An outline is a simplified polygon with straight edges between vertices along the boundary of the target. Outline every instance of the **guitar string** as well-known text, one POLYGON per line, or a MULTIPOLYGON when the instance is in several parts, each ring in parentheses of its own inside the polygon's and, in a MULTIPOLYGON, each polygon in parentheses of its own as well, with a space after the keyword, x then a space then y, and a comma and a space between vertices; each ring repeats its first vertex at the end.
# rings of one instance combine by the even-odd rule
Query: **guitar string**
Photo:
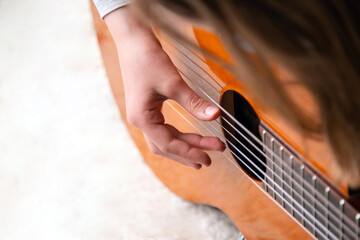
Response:
MULTIPOLYGON (((321 196, 323 200, 327 201, 327 199, 316 191, 316 186, 313 186, 310 188, 315 190, 311 195, 309 191, 305 191, 303 187, 301 193, 294 191, 294 186, 292 185, 296 185, 300 188, 304 186, 299 183, 285 171, 274 161, 268 156, 266 154, 259 150, 260 153, 269 160, 277 167, 273 170, 259 159, 259 158, 256 154, 252 152, 237 138, 227 129, 221 125, 218 121, 214 121, 223 129, 237 142, 256 158, 260 162, 269 169, 270 173, 274 174, 275 177, 284 181, 285 185, 290 188, 292 192, 294 192, 301 198, 305 199, 305 204, 314 208, 316 213, 324 220, 328 220, 329 217, 331 217, 338 220, 339 224, 341 224, 341 220, 333 213, 327 207, 322 205, 320 201, 316 196, 319 195, 321 196), (316 207, 312 206, 314 205, 318 206, 330 216, 327 217, 323 216, 316 207), (282 171, 280 174, 283 174, 283 176, 276 175, 276 169, 282 171), (286 176, 290 179, 290 183, 286 182, 283 177, 286 176), (310 198, 307 202, 305 196, 301 196, 305 193, 310 198), (310 200, 311 200, 315 203, 310 203, 310 200)), ((257 146, 250 141, 237 129, 225 118, 220 117, 225 121, 245 139, 255 148, 257 146)), ((355 223, 349 218, 347 220, 351 222, 345 222, 345 227, 349 231, 353 231, 346 224, 354 226, 350 227, 356 227, 355 223)), ((214 126, 209 123, 210 126, 219 133, 218 137, 227 140, 214 126)), ((305 183, 304 179, 302 179, 302 183, 305 183)), ((338 214, 344 214, 339 211, 338 214)), ((286 166, 290 168, 289 166, 285 165, 286 166)))
MULTIPOLYGON (((218 107, 230 117, 244 130, 254 139, 261 145, 269 152, 270 152, 282 162, 282 159, 269 148, 265 145, 249 131, 230 114, 224 109, 215 101, 202 89, 199 86, 195 85, 202 93, 218 107)), ((299 183, 295 182, 302 190, 305 193, 315 202, 317 202, 319 206, 326 209, 325 212, 331 213, 328 215, 330 215, 336 219, 338 219, 338 216, 336 216, 324 206, 322 202, 315 197, 310 193, 302 186, 299 183)), ((328 206, 331 206, 333 210, 345 217, 348 221, 349 222, 354 226, 354 222, 347 216, 342 213, 339 209, 335 208, 335 207, 332 202, 329 202, 326 198, 315 191, 315 195, 321 196, 321 198, 329 203, 328 206)), ((315 212, 318 212, 323 219, 326 219, 325 215, 324 217, 315 207, 315 212)), ((306 184, 311 188, 309 189, 313 189, 313 185, 312 187, 308 182, 304 181, 302 182, 306 184)), ((277 172, 275 172, 271 170, 271 171, 276 177, 280 178, 282 178, 275 173, 277 172)), ((350 232, 354 232, 348 227, 345 222, 345 228, 347 228, 350 232)), ((299 173, 293 172, 301 179, 303 179, 303 177, 298 174, 299 173)), ((249 139, 242 135, 242 137, 246 139, 249 143, 252 143, 249 139)), ((179 72, 188 79, 189 79, 187 76, 178 69, 179 72)), ((263 152, 256 147, 255 147, 258 151, 258 152, 263 154, 263 152)), ((281 169, 283 175, 284 173, 289 177, 290 177, 288 174, 281 169)), ((235 130, 239 132, 235 127, 230 124, 235 130)), ((306 203, 311 206, 311 203, 307 202, 306 203)), ((275 165, 279 168, 279 166, 278 166, 275 161, 275 165)), ((294 192, 299 195, 301 195, 295 191, 294 192)), ((264 164, 261 160, 260 162, 264 165, 264 164)), ((330 221, 328 222, 332 224, 330 221)), ((342 224, 342 222, 339 223, 342 224)), ((285 183, 288 185, 286 182, 285 183)))
MULTIPOLYGON (((342 233, 337 228, 334 223, 333 223, 327 218, 314 206, 308 201, 302 196, 297 192, 283 179, 279 177, 275 174, 280 180, 280 184, 284 184, 291 188, 291 194, 295 193, 299 197, 306 201, 305 203, 306 205, 310 207, 312 211, 314 211, 313 215, 319 216, 335 229, 336 229, 339 234, 342 233)), ((200 124, 215 136, 225 140, 227 142, 240 153, 240 150, 229 140, 224 137, 214 126, 209 123, 208 123, 219 135, 215 134, 212 132, 202 124, 200 124)), ((219 124, 218 126, 224 130, 235 140, 241 144, 244 148, 261 162, 261 160, 242 143, 226 129, 226 128, 219 124)), ((262 163, 270 172, 271 173, 276 173, 271 168, 263 163, 262 163)), ((352 234, 353 229, 352 231, 348 226, 344 225, 351 234, 352 234)), ((286 191, 284 187, 285 186, 280 186, 281 191, 286 191)), ((338 219, 337 218, 333 213, 332 216, 334 219, 338 219)), ((324 207, 325 211, 329 210, 324 207)), ((268 179, 268 175, 264 176, 268 179)), ((275 177, 273 181, 276 181, 275 177)), ((291 201, 295 201, 292 198, 291 201)), ((305 207, 306 209, 306 206, 302 206, 305 207)))
MULTIPOLYGON (((192 85, 196 87, 204 94, 215 104, 224 112, 238 125, 245 131, 259 144, 266 149, 266 151, 273 153, 274 157, 276 158, 282 162, 282 159, 263 143, 249 131, 240 123, 235 119, 224 109, 214 100, 206 94, 207 93, 198 86, 193 84, 192 85)), ((333 202, 329 201, 322 195, 316 191, 315 190, 315 194, 330 204, 327 205, 334 211, 338 213, 338 214, 342 214, 342 213, 333 202)), ((343 216, 352 224, 355 225, 355 223, 346 215, 343 216)), ((309 183, 305 181, 304 184, 311 188, 313 187, 309 183)), ((192 62, 199 67, 194 61, 190 59, 185 55, 183 55, 187 58, 192 62)), ((182 74, 188 79, 189 79, 184 73, 183 74, 179 68, 178 71, 182 74)), ((303 178, 296 172, 292 172, 300 178, 303 178)), ((196 71, 192 70, 195 74, 202 78, 196 71)), ((187 64, 176 56, 182 63, 186 65, 187 64)), ((311 195, 311 194, 304 189, 304 191, 308 193, 307 194, 311 195)), ((258 150, 262 155, 263 151, 258 150)), ((215 88, 210 84, 208 85, 213 88, 215 88)), ((191 69, 191 67, 187 65, 187 67, 191 69)), ((211 76, 210 78, 214 81, 215 81, 211 76)), ((247 141, 251 143, 250 139, 247 141)), ((203 81, 207 82, 204 78, 203 81)), ((314 172, 312 174, 316 175, 314 172)), ((321 205, 322 203, 318 201, 321 205)), ((303 188, 303 186, 300 187, 303 188)))
MULTIPOLYGON (((343 214, 333 203, 328 201, 323 195, 320 195, 316 190, 314 195, 318 195, 328 203, 328 206, 332 207, 333 210, 341 214, 352 224, 354 224, 354 223, 348 216, 343 214)), ((328 210, 325 206, 324 207, 320 201, 315 197, 314 201, 319 203, 318 205, 328 210)), ((273 151, 268 148, 267 151, 271 152, 275 157, 279 159, 279 156, 274 153, 273 151)), ((303 189, 304 192, 312 197, 314 196, 305 190, 307 189, 303 189)), ((185 56, 196 65, 199 67, 193 60, 188 58, 184 53, 183 55, 185 56)), ((307 182, 303 182, 312 188, 314 187, 307 182)), ((261 142, 260 143, 263 147, 267 148, 268 147, 261 142)), ((261 154, 265 154, 261 151, 256 147, 255 147, 261 154)), ((332 212, 328 212, 336 219, 336 218, 332 212)), ((243 126, 236 121, 235 121, 238 125, 244 128, 243 126)), ((252 144, 252 142, 246 138, 245 138, 248 142, 252 144)), ((293 172, 296 174, 300 177, 300 176, 297 172, 293 172)), ((210 76, 211 79, 216 83, 214 79, 210 76)), ((210 98, 215 104, 217 104, 215 101, 210 98)), ((344 226, 349 229, 349 227, 345 224, 344 226)), ((280 166, 275 163, 275 164, 278 168, 280 166)), ((233 128, 237 130, 234 126, 231 125, 233 128)), ((250 136, 253 137, 255 136, 251 136, 252 134, 250 131, 250 136)), ((201 88, 200 90, 206 94, 201 88)), ((279 177, 275 172, 275 176, 279 177)), ((256 137, 255 138, 255 140, 259 140, 256 137)), ((300 185, 299 183, 295 182, 296 184, 300 185)), ((213 89, 214 87, 209 84, 213 89)), ((223 108, 222 110, 227 113, 223 108)), ((291 177, 291 181, 295 181, 292 179, 291 177)), ((244 130, 247 131, 246 127, 244 130)), ((284 173, 289 176, 286 172, 284 173)), ((264 156, 268 158, 270 157, 266 156, 264 156)), ((308 202, 307 204, 311 206, 308 202)), ((194 70, 193 71, 198 75, 194 70)), ((284 165, 287 167, 289 166, 284 165)), ((300 193, 295 192, 298 194, 300 193)), ((281 158, 280 161, 282 161, 281 158)), ((352 230, 349 231, 352 232, 352 230)))
MULTIPOLYGON (((222 109, 226 114, 235 120, 236 125, 237 124, 244 130, 259 144, 266 149, 266 151, 272 152, 272 153, 275 157, 278 160, 282 161, 282 159, 277 155, 269 148, 250 132, 240 123, 235 119, 228 112, 223 109, 222 109)), ((220 87, 221 88, 223 87, 222 86, 216 82, 217 81, 200 66, 186 54, 176 47, 175 47, 173 43, 171 42, 166 38, 164 38, 165 41, 175 49, 179 51, 179 52, 196 66, 204 72, 212 81, 214 83, 220 87)), ((173 41, 175 41, 182 46, 201 61, 205 64, 208 64, 202 58, 188 47, 182 43, 176 40, 173 41)), ((215 87, 213 86, 188 65, 186 66, 190 69, 212 88, 216 91, 217 91, 215 87)), ((329 201, 330 205, 329 206, 335 211, 341 214, 340 209, 338 209, 336 205, 334 203, 330 202, 329 201)), ((324 196, 317 192, 315 193, 320 196, 323 200, 327 201, 327 200, 324 196)), ((175 57, 179 59, 182 63, 186 65, 186 63, 176 55, 175 57)), ((308 187, 312 188, 312 187, 309 182, 304 182, 307 186, 308 187)), ((214 101, 211 97, 207 96, 211 101, 218 105, 216 101, 214 101)), ((205 91, 203 91, 199 86, 195 86, 200 90, 207 95, 205 91)), ((256 145, 255 148, 262 154, 264 154, 263 151, 259 150, 256 145)), ((296 174, 297 174, 298 177, 303 178, 296 172, 292 172, 296 174)), ((245 138, 250 144, 254 144, 246 138, 245 138)), ((353 223, 353 219, 352 221, 348 216, 348 220, 352 223, 353 223)), ((285 165, 288 169, 292 169, 289 166, 285 165)), ((233 125, 232 127, 237 131, 238 131, 233 125)), ((178 70, 180 72, 181 72, 179 68, 178 70)), ((220 124, 222 123, 217 122, 220 124)), ((312 172, 316 175, 313 171, 312 172)), ((356 211, 355 209, 352 210, 356 211)))
MULTIPOLYGON (((287 203, 290 208, 299 215, 316 231, 321 235, 326 238, 325 234, 316 227, 320 226, 327 235, 332 235, 333 240, 338 238, 313 216, 308 212, 308 210, 302 207, 301 204, 296 201, 292 201, 301 209, 301 212, 291 204, 282 196, 275 190, 275 185, 282 190, 282 194, 289 195, 286 197, 292 198, 288 193, 281 189, 279 185, 271 179, 268 179, 273 182, 274 188, 268 182, 263 182, 267 187, 273 190, 275 194, 277 194, 282 201, 287 203), (304 216, 307 215, 311 218, 312 222, 304 216)), ((299 221, 296 218, 286 211, 283 208, 271 195, 262 188, 252 179, 235 163, 223 152, 222 153, 235 167, 246 175, 261 191, 270 196, 270 197, 276 204, 282 208, 282 210, 297 221, 299 221)), ((259 175, 251 168, 235 153, 231 149, 227 148, 232 154, 234 156, 246 166, 255 175, 260 179, 261 179, 259 175)), ((170 106, 186 121, 196 130, 202 134, 205 134, 192 124, 189 120, 173 107, 169 102, 165 102, 170 106)), ((255 164, 248 160, 260 172, 265 175, 265 173, 260 169, 255 164)), ((194 118, 197 122, 205 128, 209 133, 214 134, 200 122, 194 118)), ((300 226, 308 232, 313 235, 313 234, 310 230, 305 228, 301 223, 300 226)), ((247 158, 245 154, 240 151, 239 152, 243 157, 247 158)), ((346 235, 345 238, 349 239, 346 235)))
MULTIPOLYGON (((322 215, 317 209, 308 202, 305 202, 310 208, 311 209, 306 211, 310 211, 313 213, 309 213, 314 223, 313 224, 315 227, 320 224, 322 226, 323 230, 325 229, 330 232, 329 228, 325 226, 325 223, 321 223, 315 216, 321 216, 323 220, 327 220, 327 224, 328 224, 333 227, 338 234, 341 235, 342 233, 337 227, 337 226, 323 216, 322 215), (318 215, 314 215, 314 211, 318 213, 318 215)), ((284 179, 280 179, 280 183, 277 183, 275 179, 270 178, 266 175, 266 171, 261 173, 265 174, 266 179, 270 180, 271 182, 276 183, 276 187, 273 183, 273 192, 276 194, 279 190, 280 187, 280 193, 284 196, 284 192, 287 196, 291 196, 291 203, 287 202, 293 206, 295 201, 296 202, 302 206, 301 212, 301 216, 304 220, 305 219, 304 210, 302 209, 306 209, 306 205, 305 207, 302 203, 297 202, 293 196, 286 192, 285 188, 280 185, 286 183, 284 179)), ((229 144, 239 153, 243 156, 245 155, 248 162, 250 162, 253 166, 257 165, 254 163, 230 141, 226 139, 224 140, 229 144)), ((286 209, 284 202, 285 197, 283 197, 282 196, 281 203, 282 207, 286 209)), ((241 160, 240 159, 233 151, 229 149, 233 155, 235 155, 237 159, 241 160)), ((300 198, 302 197, 300 194, 295 191, 292 191, 292 193, 296 193, 300 198)), ((201 125, 208 130, 211 134, 215 134, 212 132, 202 124, 201 125)), ((275 173, 270 168, 266 166, 268 170, 272 173, 275 173)), ((354 235, 351 230, 348 227, 348 231, 350 231, 351 235, 354 235)), ((247 149, 247 151, 253 154, 250 150, 247 149)), ((221 128, 225 129, 224 127, 221 128)), ((344 237, 348 238, 347 236, 344 237)), ((198 123, 200 123, 199 120, 198 123)), ((264 181, 266 181, 265 178, 264 181)), ((215 136, 217 135, 212 135, 215 136)), ((276 201, 276 196, 275 199, 276 201)))
MULTIPOLYGON (((207 94, 203 89, 196 85, 193 85, 197 88, 213 103, 223 112, 229 117, 240 127, 254 140, 263 147, 275 157, 276 157, 278 161, 283 162, 280 156, 277 155, 273 150, 268 147, 263 143, 252 133, 246 128, 227 111, 207 94)), ((322 195, 315 190, 315 195, 321 198, 328 203, 330 208, 338 214, 343 215, 354 227, 355 225, 354 221, 350 219, 347 215, 343 214, 334 204, 333 202, 329 201, 322 195)), ((246 137, 234 126, 228 122, 227 122, 230 126, 242 136, 245 140, 251 144, 256 148, 257 152, 261 154, 265 154, 261 150, 246 137)), ((297 182, 293 182, 299 187, 306 193, 312 198, 322 206, 326 208, 320 200, 316 197, 314 198, 311 193, 302 186, 297 182)), ((281 170, 281 174, 285 174, 291 178, 291 176, 282 169, 276 162, 271 160, 268 156, 264 155, 268 159, 281 170)), ((313 187, 309 182, 303 181, 303 183, 307 185, 308 188, 312 189, 313 187)), ((301 179, 304 178, 298 173, 293 171, 293 174, 301 179)), ((329 212, 333 217, 337 218, 330 210, 329 212)), ((279 178, 281 177, 274 172, 274 175, 279 178)), ((182 76, 183 74, 189 81, 189 78, 181 72, 182 76)), ((314 172, 313 175, 318 177, 314 172)), ((220 126, 221 126, 221 123, 217 122, 220 126)), ((262 161, 259 162, 263 163, 262 161)))
MULTIPOLYGON (((331 226, 336 230, 338 234, 341 234, 340 230, 335 225, 335 224, 330 221, 318 210, 308 201, 302 196, 297 192, 292 189, 291 189, 293 193, 297 194, 298 197, 303 198, 305 199, 305 201, 306 205, 310 207, 312 212, 314 210, 316 214, 322 218, 322 220, 328 221, 327 223, 331 226)), ((242 153, 232 142, 227 139, 213 126, 209 123, 208 124, 219 134, 216 134, 212 131, 208 129, 210 128, 205 127, 203 123, 198 121, 198 123, 202 125, 205 128, 214 136, 223 138, 227 142, 239 153, 242 154, 242 153)), ((230 133, 228 134, 230 134, 232 138, 236 139, 245 149, 255 157, 257 156, 245 146, 230 133)), ((271 173, 275 173, 276 176, 276 174, 273 170, 266 165, 257 158, 271 173)), ((348 226, 344 225, 347 229, 347 231, 354 235, 355 235, 355 233, 353 234, 351 229, 348 226)), ((289 184, 282 179, 278 177, 280 179, 281 183, 285 183, 287 186, 291 188, 289 184)), ((220 127, 226 131, 228 131, 227 129, 219 124, 219 128, 220 127)), ((285 191, 285 189, 284 188, 280 186, 281 191, 285 191)), ((254 163, 248 159, 248 162, 249 160, 253 166, 255 164, 254 163)), ((235 154, 231 149, 231 151, 236 157, 236 152, 235 154)), ((331 215, 336 219, 337 219, 337 216, 331 215)), ((293 195, 292 198, 292 203, 294 200, 293 195)), ((302 203, 302 207, 304 207, 303 205, 302 203)), ((316 219, 315 217, 314 215, 314 219, 316 219)), ((275 181, 277 180, 272 180, 275 181)))

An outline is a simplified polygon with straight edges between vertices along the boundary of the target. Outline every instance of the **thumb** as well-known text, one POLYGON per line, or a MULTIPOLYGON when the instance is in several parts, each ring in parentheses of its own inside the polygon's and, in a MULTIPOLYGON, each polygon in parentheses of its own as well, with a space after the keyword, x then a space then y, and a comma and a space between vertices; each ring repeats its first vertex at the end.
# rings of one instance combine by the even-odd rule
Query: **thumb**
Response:
POLYGON ((220 114, 220 109, 217 107, 209 103, 209 102, 202 98, 196 93, 183 81, 183 83, 181 87, 179 87, 176 95, 173 99, 176 101, 185 109, 191 114, 195 117, 200 120, 208 121, 216 119, 220 114))

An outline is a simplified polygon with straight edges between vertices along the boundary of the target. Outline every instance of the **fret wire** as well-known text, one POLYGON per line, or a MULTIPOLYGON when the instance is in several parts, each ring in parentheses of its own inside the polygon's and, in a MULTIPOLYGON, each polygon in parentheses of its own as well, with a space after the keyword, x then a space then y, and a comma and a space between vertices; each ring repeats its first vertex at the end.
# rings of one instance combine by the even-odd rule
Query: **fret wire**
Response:
MULTIPOLYGON (((272 159, 271 163, 272 177, 273 180, 275 180, 275 175, 276 175, 274 167, 275 167, 274 156, 275 155, 274 152, 274 143, 275 139, 272 137, 270 141, 271 143, 271 161, 272 159)), ((276 201, 276 194, 275 196, 276 189, 274 185, 274 189, 273 196, 276 201)))
MULTIPOLYGON (((314 198, 313 203, 314 207, 313 205, 314 208, 313 211, 313 215, 316 219, 316 193, 315 195, 316 189, 316 182, 317 178, 315 175, 312 177, 313 191, 313 198, 314 198)), ((316 227, 316 223, 314 221, 314 227, 316 227)), ((315 233, 314 234, 315 236, 315 233)))
MULTIPOLYGON (((266 131, 262 131, 263 136, 263 140, 266 146, 267 143, 266 132, 266 131)), ((265 189, 268 193, 268 188, 266 184, 265 187, 265 189)), ((265 176, 265 181, 267 181, 267 177, 268 178, 266 174, 265 176)), ((267 150, 265 148, 265 156, 267 154, 267 150)))
MULTIPOLYGON (((303 165, 302 164, 300 168, 301 180, 301 204, 302 208, 304 208, 304 172, 305 166, 303 165)), ((302 211, 302 216, 303 214, 303 210, 302 211)), ((303 222, 302 223, 303 225, 303 222)))
POLYGON ((357 213, 355 217, 355 221, 357 226, 356 235, 357 240, 359 240, 360 238, 360 213, 357 213))
POLYGON ((344 208, 345 200, 343 199, 342 198, 339 202, 339 206, 341 210, 342 214, 340 216, 340 240, 343 240, 343 234, 344 228, 343 230, 344 218, 344 208))
MULTIPOLYGON (((212 124, 208 123, 206 124, 210 125, 219 135, 220 136, 215 135, 213 135, 224 139, 224 141, 229 143, 231 145, 241 154, 244 154, 235 146, 234 146, 232 142, 224 137, 212 124)), ((304 202, 304 197, 301 198, 301 203, 302 209, 301 209, 302 225, 304 225, 304 220, 306 220, 305 216, 304 215, 304 203, 306 203, 311 209, 312 205, 308 202, 304 202)), ((270 187, 273 189, 273 196, 277 194, 274 192, 276 185, 278 186, 278 185, 274 180, 270 178, 271 184, 268 185, 274 187, 270 187)), ((260 161, 255 154, 250 151, 244 144, 239 141, 238 141, 246 150, 260 161)), ((224 127, 220 125, 219 125, 222 129, 226 131, 231 137, 235 139, 235 136, 231 133, 224 127)), ((254 165, 257 169, 258 167, 253 162, 249 160, 253 166, 254 165)), ((203 126, 207 129, 203 124, 196 119, 195 120, 197 121, 203 126)), ((270 168, 268 167, 262 163, 268 170, 270 168)), ((333 223, 330 222, 331 225, 336 228, 333 223)), ((324 218, 324 216, 320 214, 319 216, 323 218, 324 218)), ((300 196, 300 194, 295 191, 296 194, 300 196)), ((314 221, 317 221, 315 220, 317 219, 313 218, 314 221)), ((211 132, 210 133, 214 134, 214 133, 209 130, 211 132)), ((231 149, 229 149, 232 153, 231 149)), ((235 156, 237 155, 235 154, 234 154, 235 156)), ((283 188, 282 191, 284 191, 283 188)), ((297 203, 296 200, 295 203, 297 203)), ((317 211, 316 208, 315 211, 317 211)))
MULTIPOLYGON (((206 96, 208 96, 202 89, 197 86, 200 90, 201 91, 204 93, 205 93, 206 96)), ((241 127, 244 127, 240 124, 239 124, 237 120, 234 121, 241 127)), ((210 100, 214 102, 214 103, 218 105, 214 100, 210 98, 210 100)), ((255 137, 253 136, 252 136, 251 132, 250 135, 253 139, 255 137)), ((334 207, 333 205, 330 205, 333 209, 334 207)), ((339 209, 335 208, 335 211, 339 211, 337 210, 339 209)), ((345 215, 346 219, 347 218, 349 217, 345 215)), ((190 59, 190 61, 194 62, 193 61, 193 60, 190 59)), ((226 111, 224 112, 227 114, 228 114, 226 111)), ((214 86, 209 85, 212 87, 214 86)), ((351 219, 350 222, 352 223, 351 219)), ((220 106, 219 106, 220 108, 222 107, 220 106)), ((247 130, 246 127, 245 130, 247 130)), ((266 148, 266 147, 267 146, 263 147, 266 148)), ((332 214, 332 212, 329 213, 332 214)), ((198 75, 197 72, 196 74, 198 75)), ((320 196, 322 197, 321 194, 320 196)), ((258 140, 257 138, 256 140, 258 140)), ((307 183, 306 181, 305 183, 307 183)))
MULTIPOLYGON (((330 191, 330 187, 326 187, 325 189, 326 199, 327 199, 326 204, 326 208, 327 210, 325 211, 326 217, 326 228, 329 229, 329 205, 330 191)), ((326 236, 328 239, 328 232, 326 232, 326 236)))
MULTIPOLYGON (((294 159, 293 155, 290 156, 291 168, 291 180, 290 178, 291 186, 291 205, 294 206, 293 204, 294 194, 293 179, 293 157, 294 159)), ((292 209, 291 215, 295 215, 293 213, 293 211, 292 209)))
MULTIPOLYGON (((286 180, 284 180, 283 171, 284 173, 283 165, 283 161, 279 162, 281 163, 281 171, 280 176, 282 181, 281 182, 281 186, 280 184, 281 189, 284 189, 284 184, 282 183, 286 180)), ((284 148, 282 145, 280 148, 280 154, 282 161, 284 158, 284 148)), ((284 204, 282 200, 281 204, 284 208, 284 204)), ((283 193, 282 196, 283 198, 283 193)))

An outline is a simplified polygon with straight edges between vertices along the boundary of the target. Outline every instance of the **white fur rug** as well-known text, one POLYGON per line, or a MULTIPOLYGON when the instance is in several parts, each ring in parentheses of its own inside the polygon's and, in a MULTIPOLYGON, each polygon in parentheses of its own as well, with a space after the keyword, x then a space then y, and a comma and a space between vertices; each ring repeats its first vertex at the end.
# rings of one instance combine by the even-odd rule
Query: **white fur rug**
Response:
POLYGON ((168 191, 154 176, 144 163, 125 129, 111 94, 102 63, 93 27, 88 1, 22 0, 0 0, 0 201, 0 238, 5 240, 32 239, 40 240, 73 239, 117 239, 237 239, 238 232, 225 215, 214 209, 183 201, 168 191))

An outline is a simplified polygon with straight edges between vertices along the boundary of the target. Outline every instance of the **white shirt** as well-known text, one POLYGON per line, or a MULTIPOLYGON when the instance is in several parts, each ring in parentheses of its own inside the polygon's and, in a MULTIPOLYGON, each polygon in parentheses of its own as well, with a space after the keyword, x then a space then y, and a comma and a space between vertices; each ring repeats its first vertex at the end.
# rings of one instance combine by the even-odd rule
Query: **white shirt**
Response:
POLYGON ((130 0, 93 0, 94 3, 102 19, 104 16, 118 8, 122 7, 130 2, 130 0))

